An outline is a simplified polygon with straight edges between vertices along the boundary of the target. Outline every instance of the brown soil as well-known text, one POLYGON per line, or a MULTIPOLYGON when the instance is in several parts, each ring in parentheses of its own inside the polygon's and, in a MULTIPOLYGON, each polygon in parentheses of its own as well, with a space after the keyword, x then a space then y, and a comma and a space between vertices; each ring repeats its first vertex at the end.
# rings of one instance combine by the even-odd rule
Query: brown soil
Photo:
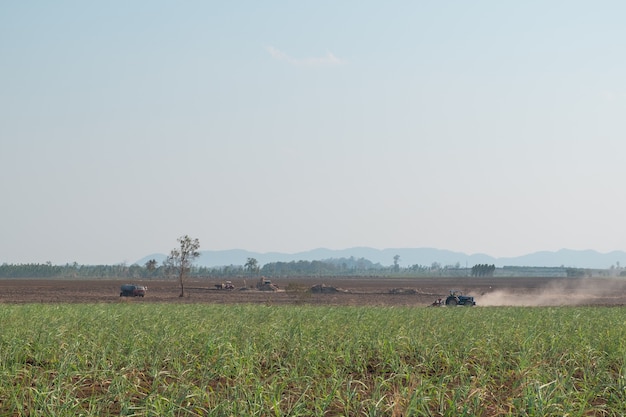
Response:
POLYGON ((594 278, 587 279, 567 278, 448 278, 444 277, 426 278, 349 277, 333 278, 289 277, 271 280, 281 288, 276 292, 259 291, 252 288, 255 280, 234 279, 235 290, 217 290, 214 285, 223 281, 215 279, 190 280, 186 284, 186 297, 179 297, 180 289, 176 281, 137 280, 132 283, 147 285, 148 291, 144 298, 119 297, 119 286, 129 281, 113 280, 71 280, 11 279, 0 280, 0 303, 64 303, 68 302, 93 303, 165 302, 178 303, 253 303, 276 304, 415 306, 427 306, 440 297, 444 299, 452 288, 474 297, 478 306, 514 305, 534 306, 545 305, 598 305, 613 306, 626 305, 626 279, 594 278), (312 292, 310 288, 322 284, 340 290, 318 293, 312 292))

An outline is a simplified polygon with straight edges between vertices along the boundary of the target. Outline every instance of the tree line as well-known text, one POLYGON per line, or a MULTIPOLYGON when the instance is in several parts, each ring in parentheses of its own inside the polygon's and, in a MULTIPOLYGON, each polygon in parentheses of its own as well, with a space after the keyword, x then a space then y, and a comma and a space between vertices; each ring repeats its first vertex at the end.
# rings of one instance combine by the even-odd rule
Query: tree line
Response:
MULTIPOLYGON (((76 263, 61 265, 54 265, 47 263, 4 264, 0 265, 0 278, 122 278, 145 279, 161 279, 169 277, 171 266, 165 262, 161 265, 155 260, 151 260, 142 265, 127 265, 123 264, 115 265, 81 265, 76 263)), ((230 265, 215 267, 208 267, 189 265, 185 266, 187 276, 199 278, 206 277, 239 277, 263 275, 273 277, 293 275, 357 275, 365 273, 381 272, 384 268, 374 267, 369 261, 363 260, 360 267, 348 267, 346 263, 316 261, 271 262, 260 267, 254 259, 249 259, 245 265, 230 265)))
MULTIPOLYGON (((271 262, 261 266, 255 258, 248 258, 244 265, 230 265, 215 267, 196 266, 191 263, 185 265, 185 275, 194 278, 236 278, 254 276, 276 277, 295 276, 377 276, 395 275, 404 276, 459 275, 467 274, 456 265, 443 266, 435 262, 431 265, 412 265, 402 269, 396 262, 391 266, 386 266, 361 258, 350 257, 333 259, 309 261, 271 262)), ((92 279, 121 278, 127 279, 158 280, 171 278, 172 274, 171 255, 167 260, 161 263, 153 259, 142 265, 135 264, 99 265, 83 265, 76 263, 57 265, 46 263, 5 264, 0 265, 0 278, 49 278, 92 279)))
POLYGON ((495 265, 494 264, 488 265, 490 264, 477 264, 472 267, 471 272, 471 276, 476 277, 489 277, 493 276, 496 269, 495 265))

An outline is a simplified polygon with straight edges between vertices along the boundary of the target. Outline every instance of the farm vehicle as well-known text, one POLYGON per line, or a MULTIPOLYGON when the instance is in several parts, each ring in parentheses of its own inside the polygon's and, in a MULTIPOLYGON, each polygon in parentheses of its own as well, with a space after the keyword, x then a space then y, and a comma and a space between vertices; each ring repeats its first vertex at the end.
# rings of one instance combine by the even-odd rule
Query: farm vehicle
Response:
POLYGON ((445 305, 450 306, 455 306, 459 305, 466 306, 475 306, 476 304, 473 296, 463 295, 461 291, 457 290, 451 290, 445 301, 445 305))
POLYGON ((277 291, 279 290, 279 286, 275 284, 272 283, 272 281, 264 277, 260 277, 256 285, 257 290, 264 291, 277 291))
POLYGON ((224 283, 216 284, 215 285, 216 289, 221 290, 234 290, 235 288, 235 287, 231 281, 225 281, 224 283))
POLYGON ((445 299, 439 298, 429 305, 430 307, 451 306, 475 306, 476 304, 474 297, 470 296, 463 295, 459 290, 451 290, 449 294, 445 299))

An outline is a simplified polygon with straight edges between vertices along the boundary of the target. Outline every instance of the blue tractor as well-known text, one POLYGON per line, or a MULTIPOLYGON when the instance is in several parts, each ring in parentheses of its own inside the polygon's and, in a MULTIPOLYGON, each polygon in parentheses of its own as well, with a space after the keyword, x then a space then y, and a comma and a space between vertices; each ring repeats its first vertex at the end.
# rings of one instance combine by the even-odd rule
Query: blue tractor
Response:
POLYGON ((473 296, 469 296, 463 295, 461 291, 457 290, 451 290, 448 296, 445 301, 445 305, 450 306, 475 306, 476 303, 473 296))

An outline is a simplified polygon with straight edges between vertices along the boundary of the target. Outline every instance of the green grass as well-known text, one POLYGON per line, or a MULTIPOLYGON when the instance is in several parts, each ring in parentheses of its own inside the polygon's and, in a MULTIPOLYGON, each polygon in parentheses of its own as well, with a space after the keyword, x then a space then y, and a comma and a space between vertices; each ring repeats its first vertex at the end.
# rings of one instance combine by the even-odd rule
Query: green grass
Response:
POLYGON ((538 416, 626 416, 626 308, 559 307, 555 308, 414 308, 148 304, 126 303, 78 305, 0 305, 0 416, 103 416, 107 415, 166 416, 538 416))

